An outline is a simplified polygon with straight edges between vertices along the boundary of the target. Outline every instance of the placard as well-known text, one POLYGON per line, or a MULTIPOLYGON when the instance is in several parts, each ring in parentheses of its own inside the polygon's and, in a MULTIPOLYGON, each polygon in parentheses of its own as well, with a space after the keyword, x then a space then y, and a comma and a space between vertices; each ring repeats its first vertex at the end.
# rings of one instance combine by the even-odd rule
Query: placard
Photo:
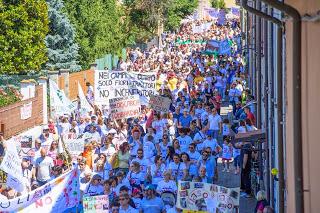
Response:
POLYGON ((218 185, 200 182, 178 181, 178 190, 177 201, 176 206, 181 209, 185 210, 200 211, 212 212, 213 213, 219 212, 224 213, 233 212, 235 208, 239 208, 240 188, 228 188, 218 185))
POLYGON ((83 207, 84 213, 108 213, 109 211, 109 202, 108 195, 101 195, 97 196, 92 196, 84 197, 83 200, 83 207))
POLYGON ((116 98, 121 98, 134 95, 139 95, 141 104, 147 105, 150 96, 156 94, 156 72, 142 73, 119 71, 95 70, 95 86, 94 84, 95 92, 95 104, 102 105, 108 103, 109 99, 116 98))
POLYGON ((24 136, 20 137, 20 147, 21 147, 19 151, 19 156, 22 157, 34 157, 35 155, 34 147, 33 144, 33 140, 34 142, 33 136, 24 136))
POLYGON ((158 112, 168 113, 170 108, 171 100, 167 97, 160 96, 156 95, 157 96, 151 96, 149 104, 152 109, 158 112))
POLYGON ((28 103, 23 105, 20 109, 21 120, 25 120, 31 117, 32 115, 32 102, 30 102, 28 103))
POLYGON ((73 160, 76 159, 78 155, 82 153, 84 150, 84 145, 85 141, 83 136, 81 137, 77 137, 77 135, 73 133, 71 133, 63 135, 63 141, 65 145, 66 148, 70 154, 73 160))
POLYGON ((110 108, 111 116, 112 119, 116 120, 120 119, 125 118, 135 117, 140 115, 140 108, 141 108, 139 96, 138 95, 134 95, 134 96, 123 97, 119 98, 114 98, 109 100, 109 104, 110 108))

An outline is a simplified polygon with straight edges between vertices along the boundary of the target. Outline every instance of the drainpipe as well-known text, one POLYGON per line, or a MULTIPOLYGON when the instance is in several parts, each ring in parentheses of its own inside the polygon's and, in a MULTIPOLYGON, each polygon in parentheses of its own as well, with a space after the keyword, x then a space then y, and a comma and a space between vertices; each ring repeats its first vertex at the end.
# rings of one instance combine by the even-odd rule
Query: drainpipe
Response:
POLYGON ((283 160, 284 162, 283 151, 283 134, 282 121, 283 115, 282 100, 283 102, 282 91, 283 93, 282 84, 283 79, 282 76, 282 34, 283 24, 280 20, 248 6, 247 3, 248 0, 242 0, 242 7, 248 11, 277 25, 277 45, 276 43, 277 49, 277 72, 276 70, 277 76, 277 111, 279 124, 278 125, 278 132, 277 136, 278 146, 278 156, 279 178, 279 212, 282 213, 284 212, 284 191, 285 187, 284 182, 284 166, 283 160))
MULTIPOLYGON (((256 16, 255 21, 255 43, 256 49, 255 49, 257 53, 256 56, 256 66, 255 71, 257 75, 256 76, 256 86, 257 108, 257 128, 261 129, 261 18, 258 16, 256 16)), ((257 10, 260 10, 261 8, 261 4, 260 0, 257 0, 255 5, 257 10)), ((261 160, 259 166, 260 168, 260 172, 262 168, 262 163, 261 160)), ((263 175, 260 175, 260 181, 262 177, 263 179, 263 175)), ((262 151, 261 153, 260 151, 261 155, 260 158, 262 155, 262 151)), ((259 150, 261 148, 260 146, 259 150)))
POLYGON ((293 116, 294 120, 293 125, 293 135, 294 161, 294 172, 295 184, 294 182, 295 190, 295 195, 296 213, 303 213, 304 211, 303 181, 303 173, 302 132, 301 124, 302 120, 301 101, 301 17, 298 11, 294 8, 289 5, 279 2, 275 0, 262 0, 262 1, 279 10, 285 13, 293 18, 292 47, 292 59, 293 95, 292 97, 293 101, 293 116))

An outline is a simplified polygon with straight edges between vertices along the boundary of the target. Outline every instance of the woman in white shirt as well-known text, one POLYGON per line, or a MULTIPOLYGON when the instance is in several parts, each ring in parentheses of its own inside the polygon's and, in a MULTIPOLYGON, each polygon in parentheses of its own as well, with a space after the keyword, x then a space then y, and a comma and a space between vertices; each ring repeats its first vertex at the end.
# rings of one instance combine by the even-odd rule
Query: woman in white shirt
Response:
POLYGON ((150 172, 152 179, 152 184, 157 185, 163 178, 163 173, 165 172, 166 168, 165 164, 163 163, 162 158, 160 155, 156 155, 154 160, 154 164, 152 164, 150 168, 150 172))
POLYGON ((187 176, 187 169, 184 163, 180 162, 180 157, 179 155, 175 153, 173 156, 173 162, 172 162, 168 165, 168 169, 171 173, 173 177, 174 180, 178 181, 183 179, 183 177, 187 176))

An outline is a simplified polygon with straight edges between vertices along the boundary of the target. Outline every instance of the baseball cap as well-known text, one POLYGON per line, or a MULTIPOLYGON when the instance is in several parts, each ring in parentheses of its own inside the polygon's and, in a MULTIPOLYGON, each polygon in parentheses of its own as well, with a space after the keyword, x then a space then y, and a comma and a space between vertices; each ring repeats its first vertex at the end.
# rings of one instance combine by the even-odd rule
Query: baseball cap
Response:
POLYGON ((153 184, 148 184, 150 185, 147 185, 145 189, 148 190, 155 190, 155 188, 153 184))

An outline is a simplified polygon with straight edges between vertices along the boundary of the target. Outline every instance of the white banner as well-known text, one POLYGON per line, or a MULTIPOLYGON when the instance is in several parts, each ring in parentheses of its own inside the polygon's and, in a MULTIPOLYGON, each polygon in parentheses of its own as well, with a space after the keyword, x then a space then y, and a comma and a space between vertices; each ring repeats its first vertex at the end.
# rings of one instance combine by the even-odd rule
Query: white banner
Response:
POLYGON ((95 70, 95 86, 94 84, 95 92, 95 103, 99 105, 104 105, 108 104, 109 99, 115 98, 119 98, 138 94, 142 105, 147 105, 150 96, 156 94, 156 72, 146 73, 140 73, 120 71, 95 70))
POLYGON ((108 195, 101 195, 97 196, 92 196, 84 197, 83 200, 83 207, 84 213, 108 213, 109 211, 109 199, 108 195))
POLYGON ((94 111, 92 107, 87 100, 85 96, 81 87, 80 83, 78 81, 78 94, 80 101, 80 110, 81 114, 85 114, 91 112, 89 111, 94 111))
POLYGON ((75 169, 68 172, 33 191, 13 199, 7 200, 0 200, 0 212, 8 212, 31 213, 59 212, 62 212, 77 205, 78 205, 80 199, 79 182, 79 171, 75 169))
POLYGON ((0 166, 0 169, 4 171, 8 174, 15 178, 19 181, 22 182, 22 171, 21 162, 22 162, 18 154, 17 147, 16 149, 15 143, 14 143, 11 141, 6 141, 5 146, 6 144, 6 147, 5 154, 0 166))
POLYGON ((140 108, 141 108, 139 96, 137 95, 132 95, 134 96, 130 96, 121 98, 114 98, 109 100, 109 104, 111 112, 111 118, 115 120, 126 118, 135 117, 140 115, 140 108))
POLYGON ((63 114, 65 113, 69 113, 69 114, 76 109, 76 105, 71 102, 66 96, 63 90, 60 90, 55 82, 49 79, 50 95, 50 104, 52 108, 53 112, 53 115, 63 114))
POLYGON ((203 211, 214 213, 218 212, 225 213, 229 213, 234 212, 234 209, 239 208, 240 188, 227 188, 222 186, 200 182, 178 181, 178 192, 176 208, 177 207, 184 210, 203 211))
POLYGON ((31 117, 32 115, 32 102, 29 102, 29 103, 22 105, 24 106, 20 108, 20 110, 21 120, 25 120, 31 117))

